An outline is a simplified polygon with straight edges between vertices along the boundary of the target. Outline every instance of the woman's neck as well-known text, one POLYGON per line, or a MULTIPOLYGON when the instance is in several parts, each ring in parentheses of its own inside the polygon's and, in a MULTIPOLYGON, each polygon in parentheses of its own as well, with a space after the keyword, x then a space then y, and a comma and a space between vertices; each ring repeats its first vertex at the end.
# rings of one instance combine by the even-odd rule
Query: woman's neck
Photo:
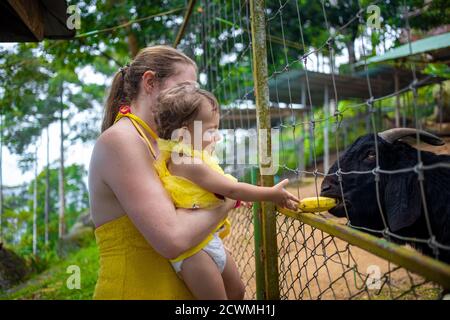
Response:
MULTIPOLYGON (((156 128, 157 128, 154 117, 151 107, 137 100, 138 101, 133 101, 130 106, 131 108, 131 112, 140 118, 156 133, 156 128)), ((150 141, 154 140, 153 139, 148 132, 145 131, 146 135, 151 139, 150 141)))

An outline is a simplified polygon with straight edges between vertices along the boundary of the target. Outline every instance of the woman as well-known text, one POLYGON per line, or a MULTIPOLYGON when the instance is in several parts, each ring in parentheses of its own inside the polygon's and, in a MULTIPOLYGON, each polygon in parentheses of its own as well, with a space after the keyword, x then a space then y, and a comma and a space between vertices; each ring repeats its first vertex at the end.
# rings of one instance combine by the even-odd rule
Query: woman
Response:
POLYGON ((173 270, 168 260, 175 258, 207 237, 226 216, 228 211, 235 206, 235 201, 229 200, 213 210, 202 210, 176 209, 170 199, 153 168, 153 162, 158 153, 154 131, 156 130, 152 108, 160 91, 185 81, 197 81, 197 67, 191 59, 171 47, 163 46, 156 46, 143 49, 128 67, 123 68, 115 75, 106 105, 101 134, 94 148, 89 169, 89 187, 92 218, 96 226, 96 237, 99 249, 100 261, 99 275, 93 299, 193 299, 192 295, 173 270), (123 117, 114 124, 120 107, 125 104, 130 106, 132 117, 123 117))

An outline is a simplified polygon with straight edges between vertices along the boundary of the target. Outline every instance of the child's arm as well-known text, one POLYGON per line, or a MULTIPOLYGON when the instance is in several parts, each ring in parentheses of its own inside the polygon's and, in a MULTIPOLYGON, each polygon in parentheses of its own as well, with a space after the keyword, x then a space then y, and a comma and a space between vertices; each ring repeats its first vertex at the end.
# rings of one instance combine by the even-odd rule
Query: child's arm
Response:
POLYGON ((284 180, 272 187, 261 187, 241 182, 235 182, 212 169, 203 163, 183 163, 175 164, 171 161, 170 166, 170 170, 172 174, 184 177, 195 183, 201 187, 213 193, 219 194, 231 199, 247 201, 270 201, 280 206, 296 210, 299 199, 283 188, 288 183, 288 179, 284 180))

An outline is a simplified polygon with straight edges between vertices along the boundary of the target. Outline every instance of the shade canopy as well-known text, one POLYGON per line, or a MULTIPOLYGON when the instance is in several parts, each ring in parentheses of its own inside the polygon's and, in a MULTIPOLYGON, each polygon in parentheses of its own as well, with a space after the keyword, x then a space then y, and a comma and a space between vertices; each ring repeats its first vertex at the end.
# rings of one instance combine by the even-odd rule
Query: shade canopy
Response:
MULTIPOLYGON (((393 48, 382 55, 378 55, 367 59, 367 63, 373 63, 386 62, 392 60, 406 58, 415 55, 423 53, 428 53, 432 52, 437 60, 446 60, 450 55, 450 32, 442 34, 438 35, 429 37, 412 42, 411 41, 411 46, 409 43, 393 48)), ((363 65, 365 61, 360 61, 355 65, 363 65)))
MULTIPOLYGON (((337 100, 367 99, 371 98, 365 70, 351 75, 334 75, 334 82, 331 74, 301 70, 297 69, 286 72, 270 79, 269 84, 270 100, 276 103, 278 102, 300 104, 308 106, 322 106, 326 98, 335 100, 334 85, 336 85, 337 96, 337 100), (309 96, 308 91, 307 79, 309 83, 309 96)), ((410 70, 399 69, 395 71, 392 67, 387 66, 370 68, 368 72, 373 98, 379 98, 395 93, 395 80, 394 75, 396 71, 399 78, 399 89, 408 87, 413 81, 413 76, 410 70)), ((436 78, 430 78, 429 76, 417 73, 419 84, 421 86, 442 81, 442 79, 436 78), (425 79, 429 79, 426 82, 420 82, 425 79)), ((255 98, 251 95, 249 95, 250 100, 255 98)))
POLYGON ((67 3, 63 0, 6 0, 0 2, 0 42, 34 42, 41 41, 45 38, 50 39, 68 39, 75 37, 75 29, 71 30, 67 27, 67 21, 68 17, 67 10, 67 3))

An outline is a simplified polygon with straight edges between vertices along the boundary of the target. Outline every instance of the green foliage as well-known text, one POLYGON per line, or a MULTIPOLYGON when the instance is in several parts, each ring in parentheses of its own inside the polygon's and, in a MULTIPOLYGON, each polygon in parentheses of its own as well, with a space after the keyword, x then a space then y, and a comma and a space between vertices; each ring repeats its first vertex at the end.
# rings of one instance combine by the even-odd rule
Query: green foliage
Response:
MULTIPOLYGON (((309 130, 309 124, 305 125, 304 124, 296 126, 295 136, 291 127, 281 131, 280 141, 280 163, 291 169, 297 169, 299 165, 299 153, 298 142, 302 135, 305 135, 303 140, 305 165, 307 167, 313 165, 314 155, 319 160, 323 157, 324 151, 324 127, 328 125, 329 145, 330 152, 336 152, 336 133, 340 153, 352 142, 359 136, 367 133, 366 122, 366 118, 364 115, 364 110, 359 110, 355 108, 349 108, 349 106, 356 105, 354 101, 341 100, 339 106, 339 110, 345 110, 344 122, 337 123, 335 117, 329 117, 328 122, 322 120, 325 119, 323 109, 318 108, 314 112, 314 118, 316 122, 314 129, 314 142, 311 138, 309 130), (347 125, 347 130, 343 127, 347 125)), ((283 121, 287 122, 288 118, 283 121)), ((310 116, 308 113, 308 121, 310 116)))
POLYGON ((435 63, 436 64, 431 63, 427 65, 427 66, 423 71, 423 73, 432 75, 448 79, 450 79, 450 68, 449 66, 445 64, 435 63))
POLYGON ((99 265, 98 254, 98 250, 96 245, 92 245, 71 254, 65 260, 54 261, 50 268, 43 272, 32 277, 26 282, 4 293, 0 293, 0 299, 27 299, 68 300, 91 300, 97 279, 99 265), (67 280, 70 275, 67 271, 67 266, 76 265, 80 267, 81 277, 81 288, 71 290, 66 287, 67 280))
POLYGON ((25 255, 24 256, 25 259, 30 269, 33 274, 38 274, 49 268, 51 265, 58 262, 58 257, 55 251, 53 250, 48 250, 46 251, 40 252, 39 255, 34 255, 30 252, 25 255))

